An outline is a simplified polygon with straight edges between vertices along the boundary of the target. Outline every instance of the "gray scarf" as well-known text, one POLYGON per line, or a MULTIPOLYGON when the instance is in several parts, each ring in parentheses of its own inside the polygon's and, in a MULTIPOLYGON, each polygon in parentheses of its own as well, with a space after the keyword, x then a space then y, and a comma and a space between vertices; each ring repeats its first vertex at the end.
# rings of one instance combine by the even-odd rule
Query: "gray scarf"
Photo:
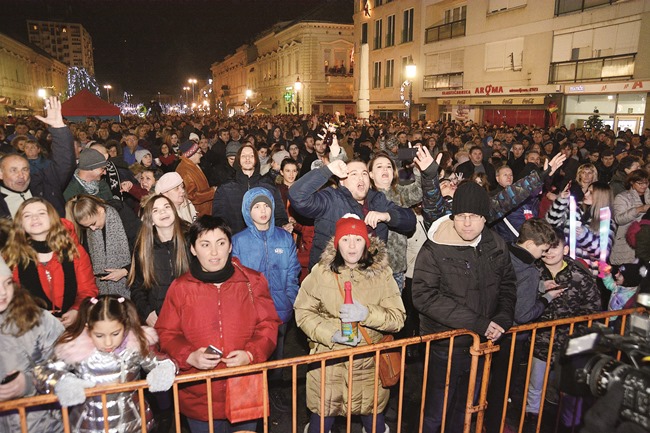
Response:
POLYGON ((97 195, 99 192, 99 181, 95 180, 96 181, 86 181, 82 179, 78 176, 79 170, 77 169, 74 174, 75 179, 78 181, 83 188, 86 193, 90 195, 97 195))
MULTIPOLYGON (((130 265, 131 259, 128 240, 118 211, 109 205, 105 207, 106 213, 106 222, 103 230, 87 230, 89 253, 95 274, 103 273, 105 269, 112 269, 123 268, 130 265)), ((99 289, 99 294, 117 294, 125 297, 130 298, 130 292, 127 286, 127 278, 125 277, 116 282, 96 279, 96 282, 99 289)))

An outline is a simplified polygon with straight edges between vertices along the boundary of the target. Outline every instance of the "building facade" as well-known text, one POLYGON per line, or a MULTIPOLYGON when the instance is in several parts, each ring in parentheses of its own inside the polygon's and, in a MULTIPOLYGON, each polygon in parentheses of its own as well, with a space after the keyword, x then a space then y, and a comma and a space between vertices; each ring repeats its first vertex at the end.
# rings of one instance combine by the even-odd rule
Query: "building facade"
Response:
POLYGON ((84 67, 90 75, 95 75, 94 66, 93 46, 91 36, 81 24, 75 23, 67 23, 52 21, 45 21, 27 20, 27 31, 29 42, 37 46, 45 51, 53 57, 69 66, 84 67))
POLYGON ((41 112, 43 105, 42 101, 37 94, 39 88, 46 88, 52 93, 59 95, 65 95, 67 88, 67 66, 61 62, 49 56, 48 54, 19 42, 5 35, 0 34, 0 115, 21 115, 41 112))
POLYGON ((222 61, 214 63, 211 68, 213 79, 213 90, 225 113, 230 114, 241 113, 253 108, 274 114, 344 113, 355 114, 355 107, 353 99, 353 76, 355 65, 353 34, 353 25, 322 20, 315 16, 310 19, 278 23, 261 34, 249 45, 242 46, 222 61))
MULTIPOLYGON (((366 40, 370 47, 369 70, 372 84, 370 90, 371 114, 383 114, 377 100, 386 105, 402 102, 399 93, 385 85, 386 78, 375 83, 377 61, 373 54, 386 51, 385 46, 376 49, 377 35, 383 32, 385 41, 387 16, 391 16, 390 8, 413 8, 416 26, 413 32, 419 54, 413 56, 417 69, 417 77, 414 81, 414 107, 426 108, 426 118, 431 119, 486 121, 511 124, 524 123, 542 126, 561 124, 581 126, 596 111, 611 128, 629 128, 636 133, 642 131, 644 118, 650 108, 646 102, 650 86, 650 32, 644 31, 650 24, 650 0, 601 0, 587 1, 565 0, 543 1, 521 0, 422 0, 418 2, 376 0, 369 8, 370 16, 364 11, 365 1, 361 0, 355 4, 355 31, 361 31, 355 42, 359 44, 366 40)), ((387 54, 382 66, 386 72, 387 54)))

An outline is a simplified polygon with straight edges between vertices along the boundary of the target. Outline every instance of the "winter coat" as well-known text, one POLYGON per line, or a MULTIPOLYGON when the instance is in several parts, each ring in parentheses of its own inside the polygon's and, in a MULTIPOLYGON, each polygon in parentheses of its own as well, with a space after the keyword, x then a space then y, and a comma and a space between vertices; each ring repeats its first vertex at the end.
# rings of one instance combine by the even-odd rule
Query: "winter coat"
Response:
MULTIPOLYGON (((498 235, 486 227, 482 231, 479 242, 474 246, 460 237, 454 228, 452 219, 444 217, 437 220, 429 229, 428 238, 421 250, 416 261, 412 285, 413 304, 420 313, 421 335, 429 334, 465 328, 477 333, 482 339, 491 320, 507 330, 512 326, 516 299, 516 277, 506 244, 498 235)), ((460 337, 455 339, 458 347, 471 345, 471 337, 460 337)), ((447 346, 449 342, 441 341, 439 345, 447 346)))
MULTIPOLYGON (((241 206, 244 194, 253 187, 263 187, 269 190, 272 194, 276 203, 281 203, 281 197, 273 181, 269 177, 260 175, 258 170, 249 178, 241 169, 237 169, 234 179, 221 185, 214 195, 214 199, 212 211, 212 215, 224 218, 230 227, 234 235, 247 228, 241 212, 241 206)), ((275 206, 275 224, 280 227, 288 223, 288 218, 284 206, 275 206)))
MULTIPOLYGON (((342 266, 337 280, 330 267, 336 253, 332 239, 327 245, 319 261, 303 282, 294 306, 297 324, 313 343, 309 354, 328 352, 350 347, 332 342, 332 337, 341 327, 339 311, 344 299, 341 291, 346 281, 352 281, 352 298, 369 309, 368 317, 358 325, 365 327, 373 343, 377 343, 385 333, 395 333, 403 327, 406 315, 398 287, 387 264, 386 246, 377 238, 371 238, 370 251, 377 251, 372 265, 365 269, 352 269, 342 266)), ((368 415, 373 414, 375 365, 374 356, 354 357, 352 401, 348 401, 348 365, 347 358, 329 362, 326 368, 325 399, 325 412, 321 414, 320 405, 320 385, 321 372, 319 368, 310 370, 307 374, 306 392, 308 409, 312 412, 326 416, 345 416, 349 411, 354 415, 368 415)), ((382 412, 388 403, 389 389, 378 386, 377 412, 382 412)), ((368 345, 362 337, 359 347, 368 345)))
POLYGON ((625 186, 625 182, 627 178, 627 174, 625 171, 617 170, 612 177, 609 186, 612 191, 612 195, 615 197, 626 190, 625 186))
POLYGON ((157 235, 154 235, 153 246, 153 251, 150 252, 153 256, 154 275, 156 280, 154 284, 150 289, 143 286, 144 280, 140 263, 135 253, 132 259, 136 261, 134 268, 136 275, 133 283, 130 288, 131 294, 131 299, 135 304, 142 323, 144 323, 151 312, 155 311, 157 315, 159 315, 169 287, 175 278, 175 261, 174 240, 161 242, 157 235))
MULTIPOLYGON (((582 259, 592 271, 593 275, 599 275, 598 264, 600 256, 600 234, 591 230, 588 225, 592 219, 584 220, 583 212, 580 206, 576 206, 576 221, 582 221, 581 230, 576 233, 576 257, 582 259)), ((547 213, 546 220, 554 227, 563 230, 566 239, 568 240, 570 235, 569 219, 570 215, 569 202, 569 198, 563 198, 558 196, 547 213)), ((608 255, 612 248, 616 231, 616 225, 615 220, 612 216, 608 238, 608 255)), ((625 241, 625 235, 622 240, 625 241)))
POLYGON ((514 244, 509 245, 510 257, 517 279, 516 287, 517 291, 517 295, 514 316, 514 325, 530 323, 541 315, 548 304, 546 299, 538 296, 541 280, 540 271, 535 265, 535 258, 526 250, 514 244))
MULTIPOLYGON (((199 348, 212 344, 223 351, 225 356, 234 350, 245 350, 252 354, 254 363, 266 362, 276 347, 278 328, 281 322, 277 315, 266 281, 262 274, 242 266, 237 258, 232 258, 235 273, 225 282, 218 286, 198 280, 189 272, 174 280, 169 289, 155 328, 159 332, 161 349, 173 359, 183 373, 193 373, 199 371, 187 363, 188 356, 199 348)), ((208 421, 207 390, 204 382, 179 388, 180 411, 188 417, 208 421)), ((212 380, 212 407, 214 419, 226 419, 225 405, 226 399, 226 379, 212 380)), ((225 364, 219 362, 217 369, 226 368, 225 364)))
MULTIPOLYGON (((415 170, 415 181, 408 185, 397 185, 393 188, 386 190, 378 190, 385 194, 387 199, 398 206, 405 208, 409 208, 421 202, 422 200, 422 190, 421 175, 419 170, 415 170)), ((388 252, 388 261, 389 265, 394 272, 405 272, 407 265, 406 256, 407 236, 392 230, 389 230, 386 244, 388 252)))
POLYGON ((232 255, 240 260, 242 265, 262 273, 268 282, 269 290, 273 299, 276 311, 284 324, 292 318, 294 302, 298 293, 299 285, 298 280, 301 268, 297 255, 296 245, 291 235, 285 230, 275 226, 274 219, 270 218, 270 228, 264 232, 257 229, 250 215, 251 201, 256 196, 262 194, 271 200, 273 214, 275 203, 270 192, 266 188, 257 187, 250 190, 244 197, 242 205, 242 213, 248 228, 234 236, 232 242, 232 255))
MULTIPOLYGON (((539 198, 531 196, 498 221, 490 226, 508 243, 513 243, 517 241, 519 230, 527 218, 527 213, 532 218, 537 218, 539 213, 539 198), (515 229, 516 233, 509 227, 505 220, 515 229)), ((494 195, 501 193, 502 189, 494 195)))
MULTIPOLYGON (((128 333, 120 347, 111 353, 101 351, 96 348, 88 332, 84 331, 74 340, 56 346, 54 350, 55 357, 35 368, 37 388, 43 393, 52 393, 57 382, 70 375, 94 382, 98 385, 130 382, 140 380, 140 370, 150 371, 162 362, 172 362, 159 355, 149 354, 145 356, 141 354, 139 341, 132 333, 128 333)), ((141 433, 141 421, 138 393, 137 391, 108 394, 106 408, 108 412, 110 433, 141 433)), ((100 396, 86 398, 84 403, 70 408, 70 422, 71 430, 76 433, 104 433, 103 405, 100 396)), ((153 328, 143 327, 149 345, 157 344, 157 336, 153 328)), ((153 427, 153 415, 146 403, 145 418, 148 431, 153 427)))
POLYGON ((215 191, 209 184, 207 179, 200 167, 193 162, 181 155, 180 162, 176 168, 176 172, 182 177, 187 195, 187 198, 194 204, 199 216, 208 215, 212 215, 212 208, 215 191))
MULTIPOLYGON (((30 177, 29 190, 33 197, 42 197, 53 205, 61 217, 65 217, 65 200, 63 196, 63 192, 71 179, 76 166, 72 132, 68 127, 63 127, 59 128, 49 128, 48 130, 52 135, 53 139, 52 144, 52 163, 41 169, 34 169, 30 168, 30 177)), ((5 199, 6 195, 0 192, 0 217, 5 218, 12 218, 5 199)))
POLYGON ((375 235, 383 241, 387 241, 389 229, 404 234, 412 232, 415 228, 415 215, 412 210, 400 207, 389 201, 383 193, 371 190, 368 191, 364 206, 358 203, 347 188, 341 186, 337 188, 330 187, 321 189, 328 181, 332 174, 331 170, 327 166, 311 171, 296 181, 289 190, 290 201, 295 210, 306 217, 315 218, 315 234, 310 256, 310 268, 317 262, 330 239, 334 236, 336 222, 347 213, 353 213, 364 219, 365 215, 364 208, 370 211, 389 212, 391 219, 386 223, 379 223, 375 229, 375 235))
MULTIPOLYGON (((564 293, 552 301, 537 321, 542 322, 596 313, 601 310, 601 299, 599 290, 596 284, 596 280, 588 268, 578 261, 565 256, 566 266, 554 276, 546 267, 540 266, 542 280, 553 280, 559 285, 567 287, 564 293)), ((539 359, 546 360, 551 336, 551 328, 538 329, 534 349, 534 356, 539 359)), ((554 356, 557 356, 569 337, 569 325, 556 326, 553 347, 554 356)), ((576 327, 574 334, 579 335, 585 324, 576 327)))
MULTIPOLYGON (((471 160, 463 163, 459 165, 456 169, 456 173, 462 173, 464 179, 469 179, 475 173, 476 167, 471 160)), ((492 188, 496 187, 497 185, 495 174, 495 168, 491 164, 487 162, 483 162, 484 171, 492 188)))
MULTIPOLYGON (((63 193, 64 198, 67 201, 77 195, 82 194, 89 194, 84 188, 83 186, 76 177, 72 177, 72 178, 63 193)), ((108 201, 113 199, 113 195, 107 182, 100 180, 97 183, 99 189, 97 193, 92 195, 101 199, 108 201)))
MULTIPOLYGON (((38 324, 18 338, 11 334, 17 330, 13 327, 1 328, 0 335, 0 377, 4 377, 9 373, 15 370, 22 371, 25 376, 26 390, 24 396, 28 397, 36 394, 36 389, 34 383, 34 366, 48 359, 55 342, 65 329, 60 321, 48 312, 43 310, 38 324)), ((30 431, 39 432, 57 433, 63 431, 63 426, 61 420, 60 410, 51 410, 34 407, 27 411, 27 421, 30 431)), ((0 433, 21 432, 19 415, 6 412, 0 414, 0 433)), ((4 326, 7 315, 7 311, 0 313, 0 326, 4 326)))
MULTIPOLYGON (((644 205, 639 195, 632 187, 630 189, 619 194, 614 198, 613 212, 612 219, 616 222, 617 226, 614 242, 610 258, 610 263, 617 265, 635 262, 635 253, 633 248, 626 242, 626 235, 629 228, 633 221, 640 221, 644 213, 639 213, 636 208, 644 205)), ((650 204, 650 189, 646 189, 644 196, 645 204, 650 204)))

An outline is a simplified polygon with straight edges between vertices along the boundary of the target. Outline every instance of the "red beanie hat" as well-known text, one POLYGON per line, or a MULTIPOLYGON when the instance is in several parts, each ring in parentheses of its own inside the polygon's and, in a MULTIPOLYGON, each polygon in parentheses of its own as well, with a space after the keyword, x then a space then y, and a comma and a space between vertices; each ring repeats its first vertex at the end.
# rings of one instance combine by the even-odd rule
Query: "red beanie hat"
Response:
POLYGON ((364 238, 366 247, 370 247, 370 242, 367 231, 366 225, 364 221, 360 220, 358 216, 353 214, 346 214, 337 221, 334 240, 334 245, 337 249, 340 239, 344 236, 352 234, 364 238))

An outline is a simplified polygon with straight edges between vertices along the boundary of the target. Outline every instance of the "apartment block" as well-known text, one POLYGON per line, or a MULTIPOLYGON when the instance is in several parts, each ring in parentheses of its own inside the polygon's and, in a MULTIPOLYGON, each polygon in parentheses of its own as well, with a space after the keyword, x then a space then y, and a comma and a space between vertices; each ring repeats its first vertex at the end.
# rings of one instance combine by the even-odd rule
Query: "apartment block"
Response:
POLYGON ((94 60, 92 39, 90 35, 82 25, 77 23, 68 23, 52 21, 45 21, 27 20, 27 31, 29 42, 37 46, 45 51, 53 57, 69 66, 83 67, 92 75, 94 75, 94 60))

